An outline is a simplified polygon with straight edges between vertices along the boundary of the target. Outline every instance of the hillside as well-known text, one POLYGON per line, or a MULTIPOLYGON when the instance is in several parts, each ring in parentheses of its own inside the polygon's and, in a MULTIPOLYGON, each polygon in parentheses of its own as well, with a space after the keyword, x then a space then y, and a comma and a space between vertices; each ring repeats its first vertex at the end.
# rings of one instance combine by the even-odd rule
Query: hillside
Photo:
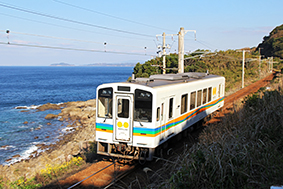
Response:
MULTIPOLYGON (((198 50, 193 53, 185 55, 185 72, 204 72, 208 71, 209 73, 224 76, 226 79, 226 91, 235 90, 233 89, 238 88, 241 86, 242 74, 242 52, 235 50, 220 51, 216 52, 211 52, 207 50, 198 50)), ((254 51, 250 51, 245 54, 246 61, 245 62, 245 79, 252 81, 258 79, 259 76, 263 76, 267 71, 267 64, 262 64, 259 71, 258 52, 254 51)), ((151 75, 158 74, 162 74, 162 58, 157 58, 148 61, 143 64, 137 63, 134 69, 134 73, 136 77, 148 77, 151 75)), ((171 54, 166 56, 166 73, 177 73, 178 61, 178 54, 171 54)))
POLYGON ((264 55, 266 57, 272 57, 270 56, 276 57, 283 58, 283 24, 279 26, 278 26, 270 32, 269 36, 265 36, 263 39, 263 42, 258 45, 257 50, 260 48, 261 55, 264 55))

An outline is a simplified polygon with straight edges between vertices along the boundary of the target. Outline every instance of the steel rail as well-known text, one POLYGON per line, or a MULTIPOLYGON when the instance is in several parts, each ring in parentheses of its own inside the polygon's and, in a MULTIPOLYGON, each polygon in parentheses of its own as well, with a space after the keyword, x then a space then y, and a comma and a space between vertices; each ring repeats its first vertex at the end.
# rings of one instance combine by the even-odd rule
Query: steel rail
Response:
POLYGON ((69 187, 67 188, 69 189, 73 188, 81 183, 86 180, 100 172, 115 164, 115 162, 113 162, 113 163, 109 165, 94 173, 84 179, 69 187))

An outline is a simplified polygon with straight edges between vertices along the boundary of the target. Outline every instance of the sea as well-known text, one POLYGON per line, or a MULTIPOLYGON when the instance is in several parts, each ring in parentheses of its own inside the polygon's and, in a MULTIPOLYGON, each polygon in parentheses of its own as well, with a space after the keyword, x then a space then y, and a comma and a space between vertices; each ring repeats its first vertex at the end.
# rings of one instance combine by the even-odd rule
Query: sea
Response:
POLYGON ((126 81, 131 75, 133 71, 133 67, 67 67, 35 67, 25 66, 21 67, 11 66, 0 67, 0 164, 5 165, 9 165, 21 160, 26 159, 38 152, 40 144, 50 145, 57 142, 61 136, 69 132, 66 128, 66 124, 62 124, 60 120, 46 120, 45 117, 48 113, 58 114, 61 110, 49 110, 41 112, 36 109, 39 106, 48 103, 53 103, 57 104, 72 101, 84 101, 96 98, 96 89, 99 84, 106 83, 126 81))

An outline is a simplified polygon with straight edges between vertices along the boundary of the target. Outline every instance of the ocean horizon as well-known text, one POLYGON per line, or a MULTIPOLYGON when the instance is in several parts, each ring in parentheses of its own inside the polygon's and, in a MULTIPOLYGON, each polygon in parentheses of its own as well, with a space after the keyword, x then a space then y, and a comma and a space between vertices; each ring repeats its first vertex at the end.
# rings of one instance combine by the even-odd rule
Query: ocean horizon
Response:
POLYGON ((60 120, 46 120, 44 117, 49 113, 57 114, 61 110, 49 110, 42 112, 37 111, 35 107, 48 103, 53 103, 57 104, 72 101, 84 101, 96 98, 96 90, 97 86, 103 83, 119 82, 126 81, 131 75, 133 71, 133 67, 119 67, 75 66, 0 66, 0 148, 0 164, 8 165, 20 160, 25 159, 32 155, 38 148, 39 144, 51 144, 57 142, 61 136, 66 133, 66 126, 60 120), (18 109, 18 107, 23 107, 26 109, 18 109))

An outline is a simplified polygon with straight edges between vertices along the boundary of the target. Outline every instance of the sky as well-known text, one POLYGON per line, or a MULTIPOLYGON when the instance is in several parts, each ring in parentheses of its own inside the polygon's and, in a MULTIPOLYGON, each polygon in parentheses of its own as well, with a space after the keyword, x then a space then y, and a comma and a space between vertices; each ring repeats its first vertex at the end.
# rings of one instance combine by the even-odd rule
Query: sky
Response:
POLYGON ((158 46, 162 46, 162 37, 158 36, 165 32, 166 36, 167 54, 178 52, 178 37, 168 35, 178 33, 181 27, 188 31, 185 36, 185 53, 189 53, 199 49, 214 51, 255 47, 277 26, 283 24, 283 0, 277 0, 174 0, 123 0, 119 1, 109 0, 84 0, 80 1, 72 0, 0 0, 0 66, 48 66, 55 63, 67 63, 79 66, 96 63, 142 63, 157 56, 158 46), (196 38, 193 31, 196 30, 196 38))

